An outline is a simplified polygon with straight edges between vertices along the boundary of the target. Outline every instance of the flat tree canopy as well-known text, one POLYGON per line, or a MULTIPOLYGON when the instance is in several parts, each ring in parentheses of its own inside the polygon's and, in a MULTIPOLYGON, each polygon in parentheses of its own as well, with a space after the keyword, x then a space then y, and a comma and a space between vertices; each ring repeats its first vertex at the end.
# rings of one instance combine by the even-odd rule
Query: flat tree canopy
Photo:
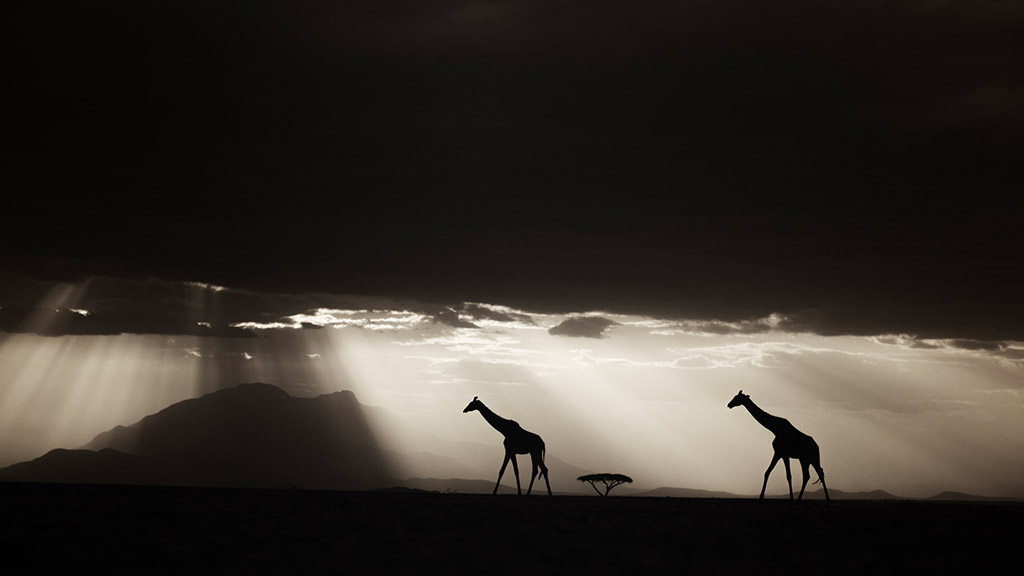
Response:
POLYGON ((596 492, 600 495, 607 496, 611 489, 623 483, 632 483, 633 479, 623 474, 603 473, 591 474, 578 477, 578 480, 582 482, 589 482, 596 492), (603 483, 605 488, 603 493, 595 486, 599 482, 603 483))

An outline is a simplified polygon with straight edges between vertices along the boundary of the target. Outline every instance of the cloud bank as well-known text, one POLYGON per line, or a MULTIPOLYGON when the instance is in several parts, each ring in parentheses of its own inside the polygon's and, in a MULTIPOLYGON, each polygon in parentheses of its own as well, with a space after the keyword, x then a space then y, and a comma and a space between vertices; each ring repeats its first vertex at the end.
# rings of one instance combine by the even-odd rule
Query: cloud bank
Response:
POLYGON ((560 336, 592 338, 602 338, 607 330, 617 323, 613 321, 599 316, 586 316, 582 317, 575 317, 569 318, 548 330, 548 334, 560 336))
MULTIPOLYGON (((110 1, 98 5, 59 1, 21 6, 10 42, 22 57, 10 70, 18 116, 7 130, 20 145, 11 162, 18 216, 0 228, 0 258, 5 270, 70 284, 98 276, 200 283, 256 294, 329 294, 429 302, 422 312, 452 326, 492 322, 462 304, 474 302, 537 313, 586 314, 594 311, 726 323, 783 315, 790 330, 830 334, 896 334, 985 341, 1024 340, 1020 242, 1024 116, 1021 112, 1024 12, 1021 3, 950 0, 745 2, 741 0, 506 2, 303 2, 270 8, 259 3, 110 1)), ((365 309, 322 301, 270 312, 267 318, 227 314, 230 322, 265 322, 319 308, 365 309)), ((64 330, 105 330, 100 309, 85 308, 94 314, 85 324, 68 316, 64 330)), ((211 310, 194 322, 223 327, 211 310)))

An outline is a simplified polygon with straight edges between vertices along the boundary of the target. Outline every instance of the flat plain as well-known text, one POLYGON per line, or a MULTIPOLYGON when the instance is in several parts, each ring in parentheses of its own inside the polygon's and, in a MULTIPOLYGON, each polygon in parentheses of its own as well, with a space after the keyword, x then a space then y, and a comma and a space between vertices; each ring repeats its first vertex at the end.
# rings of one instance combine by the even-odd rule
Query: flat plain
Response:
POLYGON ((1024 536, 1024 502, 947 502, 891 500, 806 501, 698 498, 482 495, 399 490, 366 492, 0 483, 1 552, 6 574, 65 573, 76 572, 164 574, 228 573, 309 574, 351 573, 568 574, 747 573, 886 574, 927 571, 945 574, 998 569, 1017 563, 1024 536))

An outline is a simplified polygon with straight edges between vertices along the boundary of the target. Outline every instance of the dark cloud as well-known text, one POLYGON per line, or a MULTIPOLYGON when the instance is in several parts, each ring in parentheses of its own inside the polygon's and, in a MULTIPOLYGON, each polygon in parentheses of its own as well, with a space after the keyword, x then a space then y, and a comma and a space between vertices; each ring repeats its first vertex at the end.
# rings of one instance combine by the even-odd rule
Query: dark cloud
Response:
POLYGON ((1002 342, 981 341, 973 340, 954 340, 949 343, 955 347, 960 349, 981 351, 994 352, 1005 352, 1007 348, 1006 344, 1002 342))
POLYGON ((121 310, 107 310, 96 312, 75 309, 39 307, 0 307, 0 331, 16 333, 32 333, 44 336, 82 335, 150 334, 185 335, 208 337, 247 338, 256 336, 251 331, 226 325, 215 325, 178 316, 168 309, 153 305, 143 309, 121 310))
POLYGON ((910 348, 931 350, 940 349, 945 348, 945 343, 941 341, 919 340, 913 337, 905 335, 887 335, 874 338, 879 343, 888 345, 909 347, 910 348))
MULTIPOLYGON (((95 276, 206 282, 238 289, 238 294, 348 294, 413 299, 458 309, 465 301, 504 304, 525 311, 584 312, 595 309, 736 322, 782 313, 793 328, 824 333, 898 333, 981 340, 1024 339, 1024 282, 1016 271, 1021 260, 1024 118, 1019 95, 1024 82, 1024 5, 1015 2, 839 1, 545 2, 305 2, 260 4, 227 2, 52 2, 19 6, 10 40, 17 61, 12 65, 11 180, 21 184, 5 196, 0 252, 3 269, 53 281, 75 281, 95 276)), ((294 304, 283 315, 317 307, 294 304)))
POLYGON ((241 311, 242 307, 221 306, 221 302, 231 297, 221 298, 214 289, 193 284, 156 281, 137 281, 102 278, 93 278, 76 285, 50 283, 0 275, 0 292, 4 300, 0 305, 0 331, 32 333, 48 336, 73 335, 154 334, 247 338, 256 336, 251 331, 231 326, 232 315, 241 311))
POLYGON ((504 323, 519 323, 533 325, 537 323, 527 314, 511 311, 506 311, 473 303, 461 303, 432 314, 433 321, 442 324, 457 328, 480 328, 475 322, 483 320, 504 323))
POLYGON ((1024 348, 1019 347, 1015 348, 1006 347, 1001 350, 1001 356, 1005 358, 1009 361, 1014 362, 1019 366, 1024 367, 1024 348))
POLYGON ((548 330, 549 334, 572 337, 598 338, 602 338, 606 330, 612 326, 616 325, 616 322, 603 317, 593 316, 586 316, 582 317, 575 317, 569 318, 548 330))
POLYGON ((477 304, 469 303, 462 306, 461 312, 476 320, 486 320, 503 323, 519 323, 531 325, 537 324, 532 317, 527 314, 511 311, 500 310, 477 304))
POLYGON ((433 321, 437 323, 457 328, 478 328, 478 326, 469 321, 462 319, 457 311, 451 309, 447 309, 438 313, 433 316, 433 321))

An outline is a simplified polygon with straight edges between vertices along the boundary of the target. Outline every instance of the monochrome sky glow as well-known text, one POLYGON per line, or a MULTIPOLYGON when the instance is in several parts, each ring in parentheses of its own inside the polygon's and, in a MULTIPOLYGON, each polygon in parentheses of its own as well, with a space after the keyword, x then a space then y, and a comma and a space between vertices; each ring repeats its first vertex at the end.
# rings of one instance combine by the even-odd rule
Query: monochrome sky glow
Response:
POLYGON ((299 396, 351 389, 363 403, 391 410, 431 435, 499 442, 460 411, 473 396, 543 435, 551 451, 584 468, 630 474, 638 484, 754 492, 770 456, 770 434, 726 404, 739 389, 819 440, 831 488, 925 495, 941 490, 1024 496, 1024 279, 1021 275, 1024 171, 1024 4, 1010 1, 926 0, 839 2, 492 0, 261 3, 112 1, 19 6, 13 42, 10 180, 0 230, 0 466, 80 444, 112 426, 131 423, 174 402, 244 382, 267 381, 299 396))
MULTIPOLYGON (((0 370, 5 376, 0 415, 4 444, 3 465, 34 457, 53 447, 77 447, 114 425, 129 424, 172 403, 240 382, 267 382, 301 397, 351 389, 363 403, 388 409, 422 432, 450 440, 471 440, 498 446, 501 437, 460 411, 473 396, 545 437, 549 452, 583 469, 628 471, 642 487, 679 486, 752 494, 770 456, 771 436, 744 411, 728 410, 724 404, 741 388, 769 412, 786 417, 819 441, 833 488, 854 491, 880 488, 906 496, 927 496, 946 489, 996 495, 1022 495, 1019 479, 1024 468, 1024 423, 1020 393, 1024 342, 1004 342, 997 346, 946 339, 920 339, 909 335, 831 336, 779 330, 785 319, 779 316, 743 322, 692 321, 598 312, 583 315, 534 313, 479 302, 433 311, 419 303, 386 308, 382 299, 372 307, 324 307, 231 323, 249 337, 184 334, 53 334, 42 324, 62 318, 61 307, 44 311, 31 331, 10 330, 0 341, 0 370)), ((208 318, 204 305, 223 309, 229 300, 253 296, 193 285, 163 285, 161 302, 175 291, 192 294, 196 318, 208 318)), ((87 320, 100 313, 75 314, 87 320)))

